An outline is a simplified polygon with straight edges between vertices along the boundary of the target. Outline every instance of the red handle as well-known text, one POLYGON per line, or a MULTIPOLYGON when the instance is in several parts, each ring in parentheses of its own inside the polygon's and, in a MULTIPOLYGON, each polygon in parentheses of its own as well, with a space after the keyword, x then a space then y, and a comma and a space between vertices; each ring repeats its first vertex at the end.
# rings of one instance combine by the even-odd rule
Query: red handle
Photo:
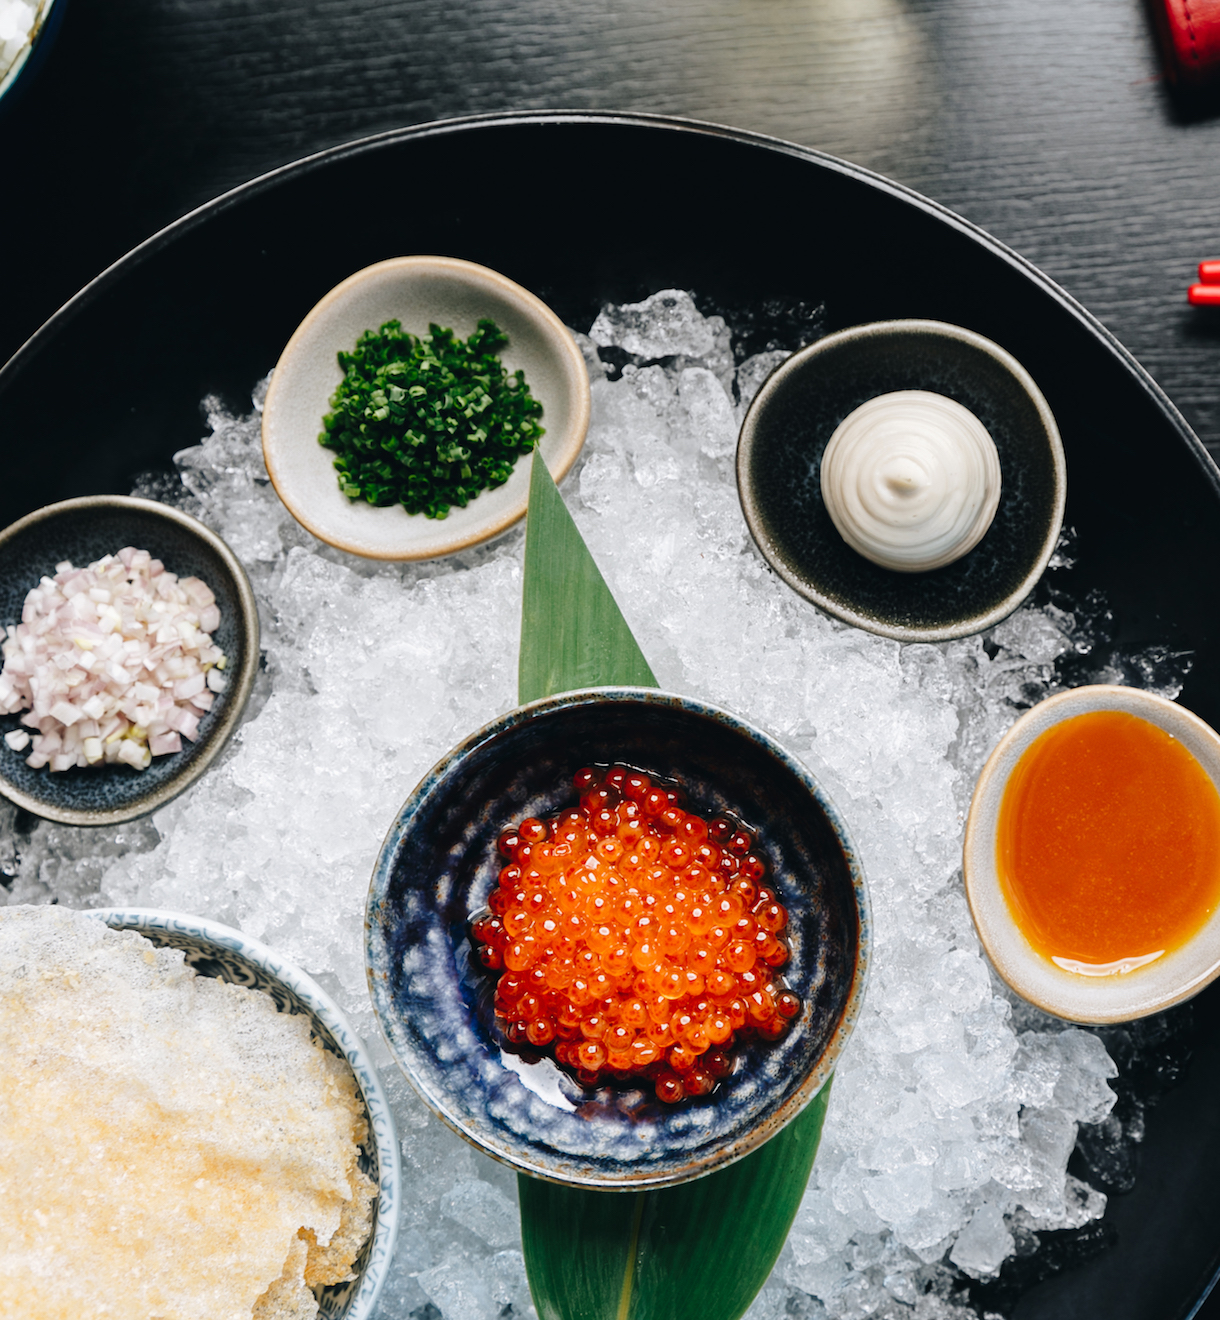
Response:
POLYGON ((1171 81, 1192 87, 1206 83, 1220 71, 1220 0, 1152 0, 1166 59, 1168 75, 1171 81))

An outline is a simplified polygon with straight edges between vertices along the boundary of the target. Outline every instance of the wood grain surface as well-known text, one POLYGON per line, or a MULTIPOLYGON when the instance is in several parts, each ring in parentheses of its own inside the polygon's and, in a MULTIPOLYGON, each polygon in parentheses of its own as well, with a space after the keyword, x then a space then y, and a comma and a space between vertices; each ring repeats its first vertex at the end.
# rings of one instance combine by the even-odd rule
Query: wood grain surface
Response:
MULTIPOLYGON (((1143 0, 56 0, 68 6, 61 31, 44 67, 19 100, 0 102, 0 363, 7 359, 46 317, 107 265, 160 227, 231 186, 313 151, 396 126, 487 111, 572 107, 686 115, 768 133, 841 155, 912 186, 976 222, 1044 269, 1101 320, 1154 375, 1215 455, 1220 453, 1220 309, 1189 309, 1184 296, 1199 259, 1220 256, 1220 114, 1173 104, 1161 80, 1143 0)), ((750 215, 742 234, 766 233, 757 198, 741 195, 731 178, 707 179, 707 204, 750 215)), ((579 217, 591 245, 608 241, 632 213, 608 197, 605 213, 579 217)), ((898 236, 875 260, 881 268, 905 261, 898 236)), ((1199 1311, 1200 1320, 1220 1320, 1220 1297, 1199 1311)), ((26 443, 24 437, 0 436, 0 446, 26 443)))

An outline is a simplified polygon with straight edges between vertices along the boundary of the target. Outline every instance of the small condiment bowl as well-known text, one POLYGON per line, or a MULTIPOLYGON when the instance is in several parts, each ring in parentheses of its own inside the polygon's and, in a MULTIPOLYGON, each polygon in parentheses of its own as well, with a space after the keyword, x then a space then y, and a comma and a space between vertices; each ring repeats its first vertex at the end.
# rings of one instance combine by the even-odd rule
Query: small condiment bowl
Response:
POLYGON ((372 878, 366 920, 366 961, 373 1004, 393 1054, 426 1103, 450 1126, 486 1153, 518 1170, 560 1183, 608 1190, 666 1186, 699 1177, 746 1155, 795 1117, 827 1081, 860 1010, 870 949, 870 909, 859 862, 839 816, 807 769, 756 728, 715 706, 645 688, 604 688, 563 694, 511 711, 471 736, 439 762, 414 790, 389 830, 372 878), (585 1088, 548 1057, 507 1052, 495 1026, 492 1001, 496 979, 472 957, 467 921, 484 907, 503 863, 495 848, 500 830, 530 815, 545 816, 575 802, 572 775, 585 764, 626 763, 681 784, 693 808, 706 817, 729 809, 759 832, 758 847, 769 859, 780 900, 788 909, 791 958, 781 973, 802 1003, 788 1032, 773 1044, 747 1044, 736 1071, 707 1097, 667 1107, 648 1088, 585 1088))
POLYGON ((964 847, 965 892, 979 937, 995 970, 1016 993, 1046 1012, 1074 1022, 1100 1024, 1133 1020, 1157 1012, 1196 994, 1220 974, 1220 910, 1216 910, 1192 938, 1148 964, 1112 976, 1083 975, 1064 970, 1033 948, 1018 925, 1001 888, 996 861, 998 819, 1003 796, 1018 760, 1036 739, 1059 722, 1094 711, 1119 710, 1146 720, 1178 740, 1195 758, 1220 791, 1220 735, 1191 712, 1166 699, 1138 689, 1109 685, 1092 685, 1071 690, 1046 699, 1020 717, 991 753, 976 784, 967 822, 964 847))
POLYGON ((333 452, 317 443, 332 395, 342 380, 336 354, 354 349, 360 334, 395 319, 409 332, 426 337, 432 322, 468 338, 480 318, 491 317, 510 340, 499 355, 510 373, 521 368, 532 394, 543 404, 541 452, 557 483, 568 472, 582 448, 590 419, 590 389, 582 352, 557 316, 533 294, 497 272, 465 260, 434 256, 412 256, 383 261, 351 275, 317 304, 294 333, 276 365, 263 412, 263 451, 270 478, 289 512, 313 535, 339 549, 367 558, 398 561, 428 559, 471 548, 504 533, 524 516, 528 501, 529 463, 519 460, 506 484, 482 492, 464 508, 453 507, 443 520, 410 514, 400 505, 379 508, 344 496, 337 483, 333 452))
POLYGON ((116 930, 134 930, 158 946, 183 950, 186 962, 196 973, 268 993, 280 1012, 308 1016, 313 1037, 325 1049, 349 1062, 365 1107, 369 1135, 361 1150, 360 1169, 380 1186, 371 1235, 351 1268, 356 1279, 322 1288, 317 1293, 321 1320, 371 1320, 389 1269, 395 1246, 402 1198, 401 1169, 394 1120, 380 1077, 366 1048, 337 1004, 308 976, 266 945, 222 924, 194 916, 150 909, 97 909, 86 912, 116 930))
POLYGON ((1060 534, 1066 495, 1066 467, 1060 437, 1048 404, 1027 372, 1006 350, 973 331, 933 320, 896 320, 858 326, 831 334, 793 355, 770 375, 750 406, 742 426, 737 453, 737 484, 746 522, 763 556, 794 590, 829 613, 865 630, 904 641, 941 641, 973 634, 997 623, 1020 605, 1046 568, 1060 534), (992 526, 973 549, 952 564, 922 573, 897 572, 877 565, 853 550, 838 533, 822 500, 820 471, 823 452, 840 422, 868 399, 898 390, 922 390, 947 396, 970 410, 990 433, 999 454, 1003 486, 992 526))
MULTIPOLYGON (((225 654, 227 686, 200 721, 198 737, 180 752, 154 758, 147 769, 139 772, 119 763, 58 772, 26 766, 26 752, 15 752, 0 740, 0 794, 38 816, 65 824, 89 826, 111 825, 149 814, 180 794, 206 770, 234 731, 250 694, 259 664, 259 623, 253 593, 241 563, 222 539, 196 519, 167 505, 141 498, 103 495, 76 498, 41 508, 0 531, 0 623, 8 627, 20 621, 26 594, 66 559, 79 568, 128 546, 145 549, 179 577, 198 576, 213 590, 220 610, 220 623, 212 638, 225 654)), ((20 727, 20 713, 0 716, 0 734, 20 727)))

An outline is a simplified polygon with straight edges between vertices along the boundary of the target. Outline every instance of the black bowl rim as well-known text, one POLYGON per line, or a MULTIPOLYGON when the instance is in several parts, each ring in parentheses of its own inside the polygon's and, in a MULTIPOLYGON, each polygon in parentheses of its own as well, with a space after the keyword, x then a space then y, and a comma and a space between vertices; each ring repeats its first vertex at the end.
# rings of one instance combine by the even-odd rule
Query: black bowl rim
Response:
POLYGON ((125 807, 95 810, 61 807, 18 789, 0 770, 0 794, 21 808, 44 819, 75 826, 103 826, 123 823, 152 813, 182 793, 206 771, 235 731, 251 693, 260 661, 260 637, 258 611, 253 591, 243 565, 225 541, 198 519, 174 507, 141 497, 112 495, 89 495, 62 501, 35 510, 0 531, 0 549, 21 534, 40 523, 88 509, 99 508, 140 511, 175 523, 206 544, 223 562, 235 585, 247 641, 239 670, 229 678, 231 688, 220 717, 191 761, 158 787, 125 807))
POLYGON ((448 136, 483 127, 522 126, 609 125, 719 139, 795 158, 838 175, 854 179, 945 224, 1020 273, 1074 319, 1137 380, 1181 440, 1203 478, 1220 498, 1220 468, 1160 385, 1098 318, 1030 261, 955 211, 888 177, 815 148, 803 146, 777 137, 688 117, 646 113, 558 108, 476 114, 387 130, 316 152, 267 172, 221 194, 170 223, 103 270, 49 317, 0 369, 0 392, 45 348, 50 347, 61 328, 137 266, 211 218, 287 181, 339 160, 375 152, 391 143, 448 136))
POLYGON ((560 1184, 609 1191, 633 1191, 677 1185, 712 1173, 750 1154, 798 1116, 828 1083, 861 1012, 870 971, 873 936, 871 905, 859 855, 840 813, 809 769, 765 731, 735 713, 701 699, 652 687, 606 685, 557 693, 502 713, 451 749, 418 781, 386 833, 370 882, 365 919, 365 964, 370 996, 380 1030, 395 1061, 428 1108, 452 1130, 487 1155, 523 1173, 560 1184), (756 741, 809 791, 839 842, 851 880, 859 932, 855 964, 839 1018, 827 1044, 799 1086, 770 1118, 703 1159, 696 1167, 665 1173, 646 1170, 620 1179, 555 1170, 503 1149, 489 1146, 459 1118, 446 1110, 443 1097, 434 1095, 418 1077, 387 1026, 392 1007, 385 992, 390 959, 382 918, 394 855, 410 821, 441 780, 459 771, 466 758, 502 733, 553 711, 608 702, 625 701, 685 710, 709 718, 756 741))
MULTIPOLYGON (((876 194, 901 203, 915 212, 939 222, 1025 278, 1056 310, 1061 311, 1136 382, 1183 447, 1194 468, 1213 494, 1220 498, 1220 469, 1162 387, 1107 327, 1068 292, 1026 258, 950 208, 876 172, 818 150, 764 134, 691 118, 647 113, 592 110, 559 106, 535 110, 497 111, 405 126, 350 140, 266 172, 215 197, 162 228, 100 272, 48 318, 0 368, 0 397, 44 351, 52 351, 60 331, 148 260, 197 227, 263 193, 274 191, 280 184, 324 169, 332 162, 377 152, 383 147, 405 141, 445 140, 451 135, 488 127, 612 126, 668 135, 680 147, 682 137, 722 141, 799 160, 812 168, 861 183, 876 194)), ((1200 1306, 1217 1282, 1210 1264, 1195 1304, 1200 1306)), ((9 96, 0 105, 1 111, 15 99, 9 96)), ((62 11, 66 0, 58 0, 56 12, 62 11)))
POLYGON ((903 642, 941 642, 969 636, 997 624, 1018 608, 1037 584, 1051 558, 1060 535, 1066 503, 1067 471, 1062 440, 1050 406, 1025 367, 1004 348, 977 332, 950 323, 921 318, 905 318, 860 324, 829 334, 798 351, 775 368, 753 399, 741 425, 736 458, 736 476, 740 503, 752 537, 769 564, 793 590, 828 613, 856 627, 903 642), (798 573, 768 530, 755 498, 750 466, 759 425, 778 389, 811 362, 842 347, 913 334, 932 339, 952 340, 980 350, 1005 370, 1033 403, 1040 420, 1054 467, 1054 492, 1046 533, 1038 556, 1018 585, 1000 602, 988 610, 939 625, 921 628, 893 624, 846 605, 822 592, 816 582, 798 573))

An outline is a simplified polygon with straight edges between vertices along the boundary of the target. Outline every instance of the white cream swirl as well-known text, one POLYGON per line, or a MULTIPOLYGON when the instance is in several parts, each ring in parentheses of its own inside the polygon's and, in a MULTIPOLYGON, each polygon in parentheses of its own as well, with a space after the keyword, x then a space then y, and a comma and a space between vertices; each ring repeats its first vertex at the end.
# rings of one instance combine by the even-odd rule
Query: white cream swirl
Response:
POLYGON ((860 554, 883 567, 902 572, 922 572, 943 566, 965 555, 984 536, 998 508, 1002 474, 994 441, 976 416, 956 401, 928 391, 908 390, 876 396, 850 413, 835 430, 821 460, 822 495, 833 523, 846 542, 860 554))

